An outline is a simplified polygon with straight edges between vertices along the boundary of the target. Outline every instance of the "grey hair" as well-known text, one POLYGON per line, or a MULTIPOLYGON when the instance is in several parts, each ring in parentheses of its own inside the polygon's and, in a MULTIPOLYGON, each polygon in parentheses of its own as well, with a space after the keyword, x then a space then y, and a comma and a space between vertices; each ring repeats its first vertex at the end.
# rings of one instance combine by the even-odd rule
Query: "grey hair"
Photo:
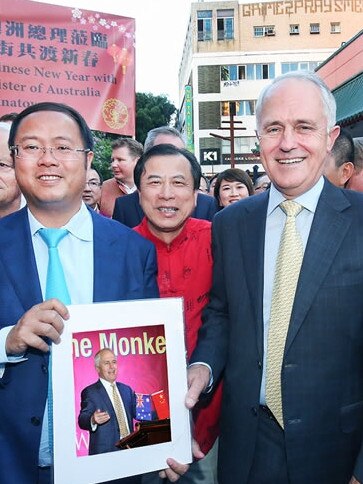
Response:
POLYGON ((144 152, 148 151, 150 148, 154 146, 155 140, 157 136, 162 134, 165 135, 175 136, 184 142, 182 135, 176 128, 168 126, 162 126, 153 129, 148 132, 146 139, 144 143, 144 152))
MULTIPOLYGON (((293 79, 311 82, 318 88, 320 92, 325 114, 327 121, 328 133, 336 123, 336 102, 334 96, 321 78, 317 74, 306 71, 292 71, 277 77, 261 91, 256 106, 256 117, 257 131, 259 131, 261 120, 261 116, 263 105, 266 99, 275 85, 287 79, 293 79)), ((302 101, 303 99, 303 92, 302 94, 302 101)))
POLYGON ((94 361, 96 369, 97 368, 99 368, 101 356, 104 353, 102 352, 108 351, 112 353, 115 356, 114 352, 110 349, 108 348, 104 348, 100 350, 95 354, 94 361))

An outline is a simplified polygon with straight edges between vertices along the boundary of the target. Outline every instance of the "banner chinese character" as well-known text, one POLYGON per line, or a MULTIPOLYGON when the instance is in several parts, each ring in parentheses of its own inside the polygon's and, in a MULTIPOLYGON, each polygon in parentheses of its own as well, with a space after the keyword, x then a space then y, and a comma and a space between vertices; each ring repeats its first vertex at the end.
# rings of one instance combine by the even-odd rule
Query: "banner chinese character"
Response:
POLYGON ((135 56, 134 41, 135 23, 134 19, 69 7, 63 7, 34 2, 29 0, 11 0, 0 4, 0 115, 11 112, 19 112, 28 106, 39 102, 50 101, 68 104, 78 110, 85 118, 92 129, 132 136, 135 134, 135 56))

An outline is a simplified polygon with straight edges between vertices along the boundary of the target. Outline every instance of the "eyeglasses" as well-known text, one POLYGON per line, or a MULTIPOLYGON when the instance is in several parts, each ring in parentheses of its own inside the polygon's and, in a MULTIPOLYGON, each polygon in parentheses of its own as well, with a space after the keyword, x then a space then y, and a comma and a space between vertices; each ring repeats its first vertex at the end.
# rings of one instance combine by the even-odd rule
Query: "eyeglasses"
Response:
POLYGON ((87 186, 91 189, 93 189, 97 188, 101 186, 101 183, 96 181, 88 181, 84 184, 87 186))
POLYGON ((33 144, 27 144, 23 145, 18 145, 10 146, 10 150, 15 153, 15 157, 34 162, 38 162, 42 156, 46 153, 47 149, 51 153, 54 159, 61 162, 78 160, 78 153, 87 153, 91 151, 90 149, 76 148, 71 148, 65 145, 61 145, 54 147, 46 147, 40 146, 33 144))
POLYGON ((8 163, 6 162, 0 161, 0 173, 4 173, 9 172, 14 168, 13 164, 8 163))

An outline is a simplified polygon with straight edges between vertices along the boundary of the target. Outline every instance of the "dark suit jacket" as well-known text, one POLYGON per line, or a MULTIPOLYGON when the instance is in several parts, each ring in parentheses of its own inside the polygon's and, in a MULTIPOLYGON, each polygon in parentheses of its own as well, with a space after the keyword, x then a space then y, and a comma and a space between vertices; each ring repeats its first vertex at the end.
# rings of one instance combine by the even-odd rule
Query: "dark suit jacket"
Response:
MULTIPOLYGON (((144 213, 139 202, 139 194, 137 190, 131 194, 117 198, 112 218, 122 223, 127 226, 132 228, 140 224, 144 216, 144 213)), ((192 217, 199 219, 203 219, 211 221, 218 210, 218 206, 214 197, 198 193, 197 198, 197 204, 192 217)))
MULTIPOLYGON (((27 361, 6 365, 5 373, 0 380, 0 413, 1 417, 0 432, 0 481, 9 484, 36 484, 38 455, 42 421, 47 394, 47 383, 48 355, 30 348, 26 353, 27 361)), ((91 211, 94 229, 94 295, 93 300, 97 302, 157 297, 158 291, 155 278, 156 266, 155 248, 146 240, 126 227, 91 211)), ((0 220, 0 328, 15 324, 22 315, 34 305, 42 301, 42 297, 28 223, 27 211, 24 209, 0 220)))
MULTIPOLYGON (((339 190, 326 181, 317 207, 304 256, 288 333, 282 369, 282 394, 287 460, 291 484, 347 484, 353 473, 363 483, 363 457, 361 449, 363 426, 363 195, 356 192, 339 190)), ((219 484, 246 483, 254 455, 258 425, 258 410, 262 372, 263 350, 263 277, 265 228, 268 192, 241 201, 225 209, 215 217, 213 225, 213 240, 215 265, 211 301, 204 314, 205 323, 200 332, 199 345, 191 361, 204 361, 212 366, 215 379, 225 369, 219 464, 219 484)))
MULTIPOLYGON (((120 439, 119 427, 114 409, 106 390, 100 380, 82 390, 81 397, 81 410, 78 419, 79 427, 90 432, 89 455, 115 451, 119 449, 115 445, 120 439), (92 430, 91 423, 91 417, 97 409, 108 412, 110 416, 110 420, 102 425, 98 425, 95 431, 92 430)), ((130 432, 133 432, 133 419, 136 413, 136 406, 135 395, 131 387, 119 382, 116 382, 118 390, 122 399, 127 417, 130 432)))

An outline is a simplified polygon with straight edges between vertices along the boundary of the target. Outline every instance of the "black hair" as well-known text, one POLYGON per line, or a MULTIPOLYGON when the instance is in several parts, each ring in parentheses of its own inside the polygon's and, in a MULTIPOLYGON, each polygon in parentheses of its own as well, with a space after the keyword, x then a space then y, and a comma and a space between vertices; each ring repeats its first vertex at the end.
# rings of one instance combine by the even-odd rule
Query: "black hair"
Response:
POLYGON ((102 185, 104 180, 103 181, 103 177, 99 169, 92 163, 90 167, 90 169, 95 171, 98 175, 100 180, 101 185, 102 185))
POLYGON ((231 168, 223 171, 218 174, 216 183, 214 189, 214 195, 219 205, 219 200, 221 181, 225 180, 229 182, 233 182, 235 181, 243 183, 247 188, 250 197, 250 195, 254 194, 253 184, 249 175, 243 170, 236 168, 231 168))
POLYGON ((74 120, 79 127, 81 136, 84 144, 84 148, 94 151, 93 150, 94 143, 92 133, 86 122, 80 113, 70 106, 64 104, 53 102, 42 102, 29 106, 18 114, 12 124, 9 136, 9 142, 8 140, 9 147, 14 145, 17 131, 22 120, 29 115, 36 112, 47 111, 59 112, 68 116, 74 120))
POLYGON ((151 157, 156 156, 171 156, 180 155, 184 157, 189 161, 193 180, 194 189, 198 191, 200 184, 200 179, 202 175, 201 168, 196 158, 189 150, 183 149, 178 148, 173 145, 169 144, 159 144, 161 145, 156 145, 151 148, 142 155, 137 162, 134 171, 134 181, 137 188, 140 189, 140 185, 141 177, 145 169, 145 164, 151 157))
POLYGON ((13 122, 17 116, 19 114, 15 112, 10 112, 12 113, 7 113, 1 116, 0 117, 0 122, 13 122))
POLYGON ((334 159, 337 168, 347 162, 351 162, 354 166, 354 145, 352 137, 347 129, 341 128, 340 133, 334 143, 331 153, 334 159))

